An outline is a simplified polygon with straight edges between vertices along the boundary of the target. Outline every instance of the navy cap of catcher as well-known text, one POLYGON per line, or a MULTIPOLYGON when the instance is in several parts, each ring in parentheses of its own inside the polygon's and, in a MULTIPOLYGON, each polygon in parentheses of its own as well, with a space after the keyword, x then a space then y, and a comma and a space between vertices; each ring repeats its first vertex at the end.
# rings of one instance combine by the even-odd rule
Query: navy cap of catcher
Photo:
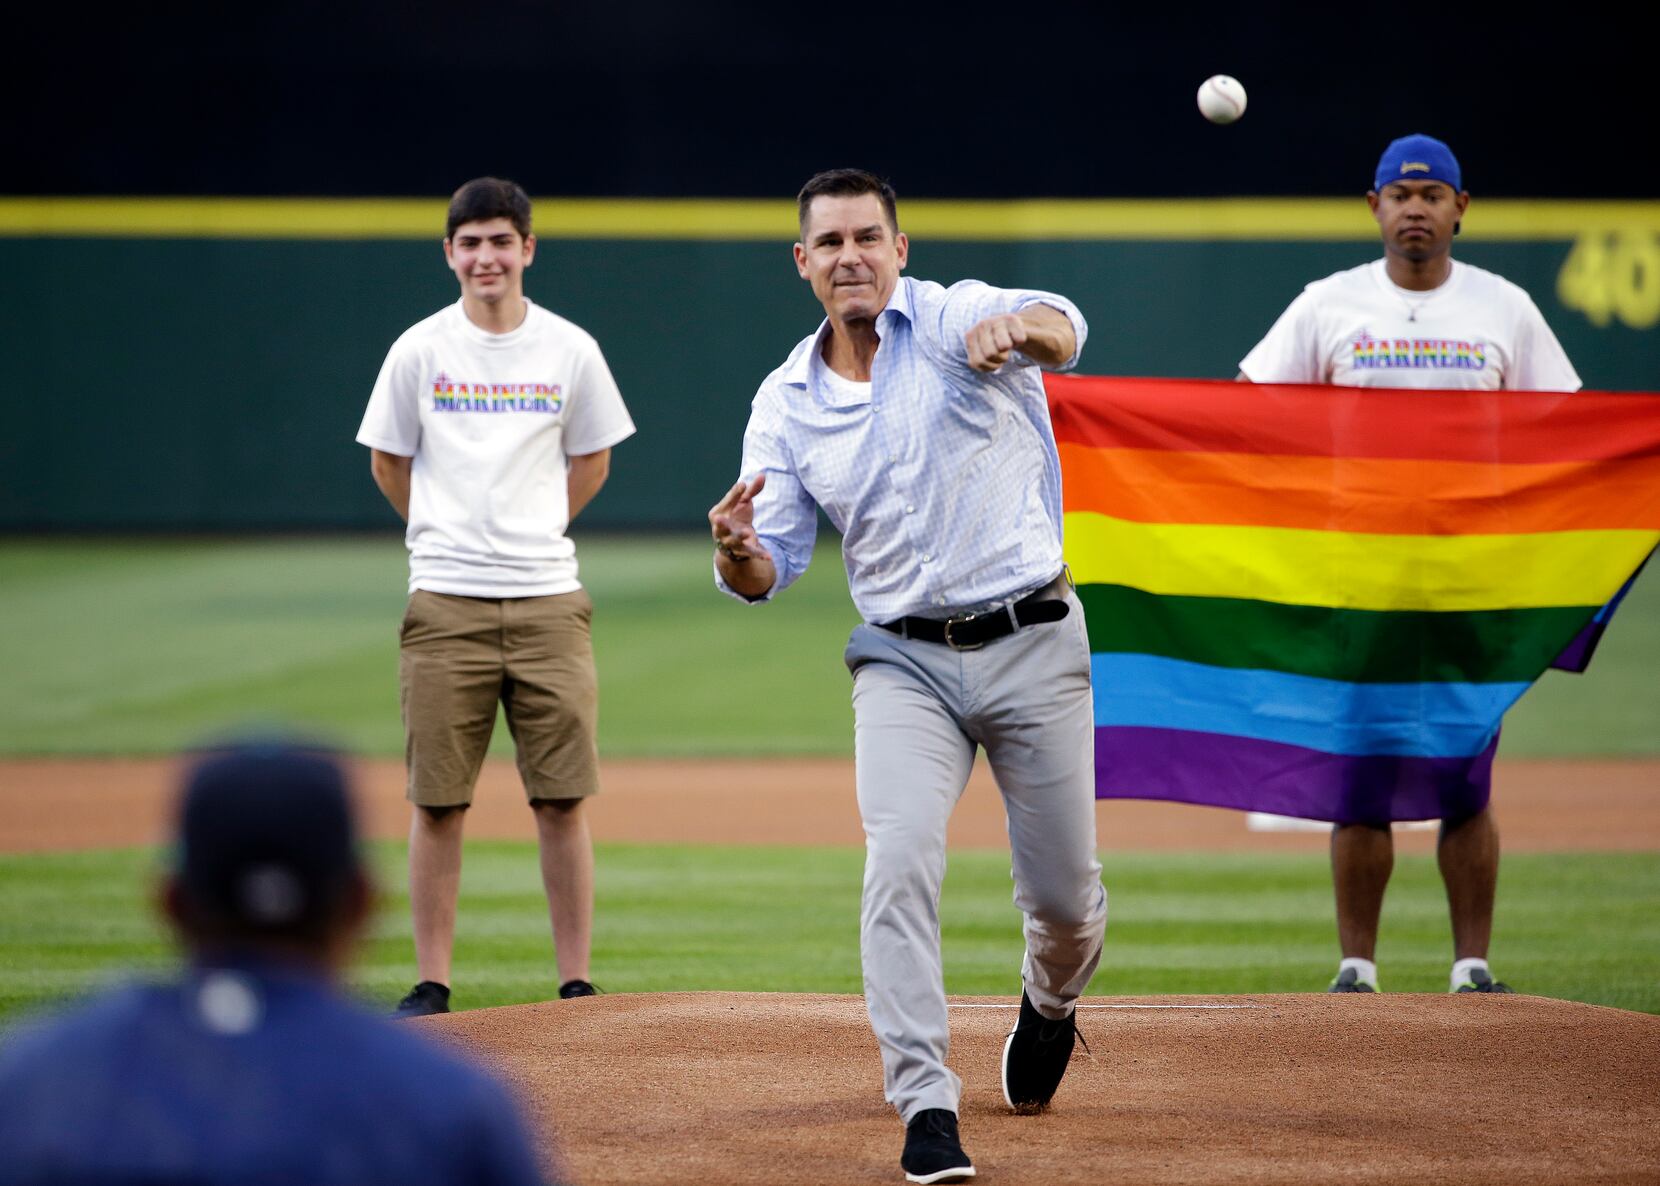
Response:
POLYGON ((292 742, 255 740, 234 743, 203 752, 187 776, 178 821, 177 867, 181 886, 195 908, 239 930, 258 933, 305 930, 325 923, 360 869, 356 829, 343 766, 327 751, 292 742))
POLYGON ((1447 144, 1433 137, 1421 134, 1413 134, 1393 140, 1384 151, 1377 165, 1373 189, 1380 191, 1390 182, 1438 181, 1448 185, 1455 191, 1463 190, 1459 163, 1447 144))

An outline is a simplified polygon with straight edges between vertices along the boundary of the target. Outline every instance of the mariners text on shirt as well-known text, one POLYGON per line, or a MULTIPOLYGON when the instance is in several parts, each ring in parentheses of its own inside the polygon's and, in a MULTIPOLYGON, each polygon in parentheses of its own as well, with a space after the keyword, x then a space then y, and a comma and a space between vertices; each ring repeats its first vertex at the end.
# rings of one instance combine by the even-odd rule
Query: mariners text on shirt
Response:
POLYGON ((557 414, 563 406, 562 385, 545 383, 479 383, 456 379, 441 372, 432 381, 433 410, 440 412, 520 412, 557 414))
POLYGON ((1356 369, 1398 368, 1402 367, 1474 370, 1483 370, 1487 365, 1487 343, 1452 340, 1428 339, 1381 339, 1362 334, 1352 341, 1352 362, 1356 369))

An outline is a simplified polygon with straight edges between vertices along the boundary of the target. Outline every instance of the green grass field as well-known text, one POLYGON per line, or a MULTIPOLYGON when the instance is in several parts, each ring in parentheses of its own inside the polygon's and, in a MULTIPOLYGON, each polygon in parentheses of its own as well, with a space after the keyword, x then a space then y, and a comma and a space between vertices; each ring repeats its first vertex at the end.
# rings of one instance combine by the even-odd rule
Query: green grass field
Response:
MULTIPOLYGON (((397 629, 406 597, 407 558, 400 538, 353 538, 240 541, 0 542, 0 613, 9 624, 0 641, 0 754, 166 754, 227 730, 274 721, 312 729, 355 753, 401 755, 397 692, 397 629)), ((602 684, 602 747, 607 754, 850 753, 851 710, 841 650, 856 620, 836 553, 828 549, 780 605, 747 609, 714 591, 706 542, 695 537, 579 540, 582 576, 596 603, 595 643, 602 684)))
MULTIPOLYGON (((0 549, 0 755, 167 754, 250 724, 301 726, 360 754, 399 754, 395 633, 404 600, 405 558, 400 540, 6 541, 0 549)), ((809 575, 774 606, 745 609, 712 591, 707 543, 698 537, 579 539, 584 581, 593 593, 603 702, 602 747, 610 755, 849 754, 851 719, 841 648, 855 619, 833 546, 822 549, 809 575)), ((608 991, 720 989, 858 992, 857 915, 861 853, 851 850, 610 846, 600 850, 595 976, 608 991)), ((1321 987, 1335 964, 1328 868, 1319 856, 1108 854, 1106 879, 1112 899, 1107 952, 1092 991, 1104 994, 1307 991, 1321 987)), ((1660 854, 1509 855, 1502 868, 1495 968, 1526 991, 1660 1013, 1660 854)), ((169 950, 146 905, 156 853, 122 851, 0 857, 0 1018, 87 990, 114 974, 166 964, 169 950)), ((1507 720, 1506 755, 1592 756, 1660 754, 1653 672, 1660 666, 1660 579, 1649 576, 1618 614, 1589 675, 1548 674, 1507 720)), ((457 1006, 472 1007, 546 999, 553 967, 534 855, 526 844, 469 844, 457 952, 457 1006)), ((1015 992, 1020 940, 1003 853, 956 854, 943 902, 948 989, 973 995, 1015 992)), ((1444 899, 1430 859, 1400 859, 1386 909, 1380 964, 1387 989, 1441 991, 1450 957, 1444 899)), ((399 845, 375 846, 388 896, 353 987, 383 1003, 405 991, 414 973, 399 845)))
MULTIPOLYGON (((860 992, 857 919, 862 853, 840 848, 716 848, 604 845, 599 848, 594 978, 610 992, 714 990, 860 992)), ((1319 991, 1335 966, 1328 869, 1322 856, 1108 854, 1103 858, 1110 899, 1107 945, 1092 995, 1319 991)), ((1501 876, 1495 969, 1526 991, 1660 1014, 1660 858, 1653 855, 1519 855, 1506 858, 1501 876)), ((160 859, 149 851, 0 856, 0 968, 0 1026, 41 1004, 79 995, 119 972, 156 969, 170 962, 168 943, 148 909, 148 886, 160 859)), ((554 990, 551 948, 533 846, 513 841, 471 844, 466 857, 455 976, 458 1009, 546 1000, 554 990)), ((953 993, 1011 996, 1017 992, 1021 942, 1004 853, 955 853, 941 902, 947 987, 953 993)), ((1386 907, 1379 961, 1384 986, 1391 991, 1444 992, 1450 952, 1444 903, 1431 857, 1401 858, 1386 907)), ((399 845, 379 844, 374 851, 385 891, 375 931, 354 974, 353 988, 368 1001, 386 1006, 409 988, 414 969, 399 845)))
MULTIPOLYGON (((232 541, 7 541, 0 550, 0 754, 169 754, 225 730, 269 721, 309 727, 355 753, 395 755, 403 751, 397 708, 397 626, 405 598, 406 558, 399 538, 232 541)), ((806 577, 771 606, 743 607, 713 591, 707 541, 694 536, 578 539, 583 577, 597 605, 594 629, 602 689, 601 747, 610 756, 851 752, 850 685, 839 658, 855 617, 834 544, 822 547, 806 577)), ((1660 754, 1660 719, 1652 674, 1660 665, 1660 579, 1650 573, 1619 611, 1589 674, 1548 673, 1509 715, 1503 751, 1508 756, 1590 756, 1660 754)))

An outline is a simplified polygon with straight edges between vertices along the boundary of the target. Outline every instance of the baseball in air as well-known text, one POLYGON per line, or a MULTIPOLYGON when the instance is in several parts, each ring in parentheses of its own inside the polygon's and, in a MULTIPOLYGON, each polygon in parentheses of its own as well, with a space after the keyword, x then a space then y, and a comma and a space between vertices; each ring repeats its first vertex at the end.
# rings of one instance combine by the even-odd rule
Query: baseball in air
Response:
POLYGON ((1200 86, 1197 95, 1197 106, 1207 120, 1218 125, 1233 123, 1245 113, 1247 99, 1245 89, 1237 80, 1227 75, 1218 74, 1210 77, 1200 86))

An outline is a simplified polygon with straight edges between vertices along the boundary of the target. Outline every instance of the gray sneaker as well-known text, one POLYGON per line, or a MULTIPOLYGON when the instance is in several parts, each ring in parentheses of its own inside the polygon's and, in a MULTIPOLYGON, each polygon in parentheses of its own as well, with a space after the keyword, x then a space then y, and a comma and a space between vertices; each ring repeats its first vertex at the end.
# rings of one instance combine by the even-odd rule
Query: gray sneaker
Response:
POLYGON ((1507 985, 1494 980, 1486 970, 1478 968, 1471 970, 1464 981, 1454 991, 1458 993, 1488 993, 1511 994, 1515 991, 1507 985))
POLYGON ((1373 993, 1377 991, 1375 984, 1360 979, 1357 969, 1352 967, 1342 969, 1325 991, 1329 993, 1373 993))

